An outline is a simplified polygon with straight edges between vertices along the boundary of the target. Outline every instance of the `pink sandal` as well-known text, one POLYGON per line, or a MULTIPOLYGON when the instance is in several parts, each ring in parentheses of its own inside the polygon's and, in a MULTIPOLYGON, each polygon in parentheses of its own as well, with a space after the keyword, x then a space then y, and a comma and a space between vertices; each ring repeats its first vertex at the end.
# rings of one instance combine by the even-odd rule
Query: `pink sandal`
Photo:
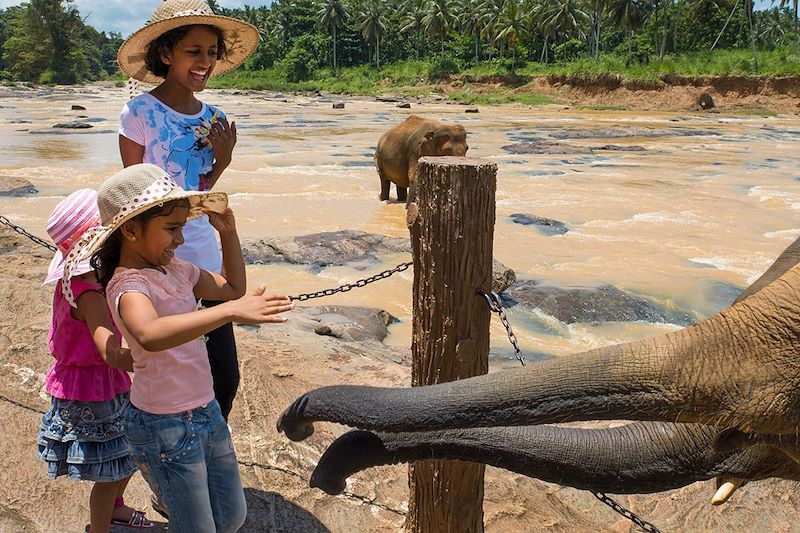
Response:
MULTIPOLYGON (((129 520, 119 519, 112 519, 111 524, 114 525, 121 525, 130 528, 144 529, 151 528, 155 525, 145 518, 144 512, 137 510, 133 510, 129 520)), ((124 506, 124 501, 122 497, 115 498, 115 509, 119 508, 124 506)))

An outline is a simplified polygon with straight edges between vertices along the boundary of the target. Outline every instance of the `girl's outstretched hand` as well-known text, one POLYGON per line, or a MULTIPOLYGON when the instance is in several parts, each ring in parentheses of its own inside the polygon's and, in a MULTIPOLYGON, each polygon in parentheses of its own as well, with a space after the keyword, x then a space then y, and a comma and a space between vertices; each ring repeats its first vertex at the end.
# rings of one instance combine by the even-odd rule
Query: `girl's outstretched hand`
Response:
POLYGON ((236 232, 235 219, 232 208, 228 208, 221 214, 215 212, 209 211, 206 212, 209 218, 210 223, 219 233, 232 232, 236 232))
POLYGON ((287 320, 285 317, 275 316, 295 308, 295 306, 287 296, 279 295, 265 295, 266 288, 266 284, 261 284, 256 290, 238 299, 231 302, 235 311, 235 321, 247 324, 274 323, 281 323, 287 320))

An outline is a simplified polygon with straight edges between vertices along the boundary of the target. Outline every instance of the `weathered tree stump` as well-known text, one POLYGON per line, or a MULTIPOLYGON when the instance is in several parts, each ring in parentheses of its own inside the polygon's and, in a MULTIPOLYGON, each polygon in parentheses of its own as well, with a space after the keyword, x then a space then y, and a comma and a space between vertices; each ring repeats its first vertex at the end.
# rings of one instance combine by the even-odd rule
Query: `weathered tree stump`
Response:
MULTIPOLYGON (((413 302, 412 386, 435 384, 487 373, 488 365, 490 312, 486 302, 478 291, 490 292, 492 283, 492 252, 495 215, 496 164, 488 160, 458 157, 424 157, 419 160, 417 200, 408 207, 407 219, 411 235, 414 266, 413 302)), ((483 499, 484 465, 463 462, 431 460, 417 462, 409 467, 410 498, 406 524, 406 531, 425 533, 446 532, 459 533, 483 531, 483 499)))

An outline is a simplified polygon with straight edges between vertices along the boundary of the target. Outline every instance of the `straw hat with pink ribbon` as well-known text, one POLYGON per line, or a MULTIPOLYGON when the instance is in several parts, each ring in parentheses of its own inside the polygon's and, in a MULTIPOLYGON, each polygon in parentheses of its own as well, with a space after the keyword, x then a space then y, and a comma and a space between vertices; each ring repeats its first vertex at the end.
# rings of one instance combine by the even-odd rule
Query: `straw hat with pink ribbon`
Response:
POLYGON ((165 171, 155 165, 144 163, 130 166, 117 172, 105 181, 98 190, 97 203, 101 224, 88 229, 69 251, 63 266, 63 275, 62 292, 71 305, 76 306, 68 280, 80 271, 79 266, 93 255, 109 237, 127 221, 153 207, 175 200, 186 199, 189 204, 188 220, 209 212, 223 213, 227 208, 229 202, 225 192, 185 191, 173 181, 165 171))

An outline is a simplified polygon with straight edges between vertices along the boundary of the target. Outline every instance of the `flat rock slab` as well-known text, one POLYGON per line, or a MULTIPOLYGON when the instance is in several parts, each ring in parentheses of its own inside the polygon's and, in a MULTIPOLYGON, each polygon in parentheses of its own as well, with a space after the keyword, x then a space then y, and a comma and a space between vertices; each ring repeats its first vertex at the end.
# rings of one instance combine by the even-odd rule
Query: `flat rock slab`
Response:
POLYGON ((92 125, 86 122, 80 121, 69 121, 71 122, 58 123, 53 125, 52 128, 69 129, 85 129, 92 128, 92 125))
POLYGON ((549 132, 549 137, 557 139, 580 139, 603 138, 645 137, 649 138, 675 136, 677 137, 686 136, 716 136, 720 135, 718 132, 709 130, 699 130, 684 128, 655 128, 635 126, 619 126, 615 127, 593 129, 579 128, 560 128, 555 131, 549 132))
POLYGON ((504 301, 508 307, 516 305, 538 309, 564 323, 586 323, 642 321, 654 323, 674 323, 684 325, 691 322, 690 318, 684 314, 671 312, 660 307, 637 295, 626 292, 610 285, 604 285, 596 287, 565 287, 532 280, 523 280, 512 285, 503 295, 504 301))
POLYGON ((389 334, 388 327, 391 323, 400 322, 397 318, 382 309, 352 306, 320 306, 307 310, 312 319, 319 322, 319 326, 315 328, 315 333, 350 341, 363 341, 367 340, 382 341, 389 334))
POLYGON ((15 176, 0 176, 0 196, 11 196, 15 197, 32 195, 38 193, 38 191, 33 184, 26 179, 15 176))
POLYGON ((521 213, 516 213, 509 216, 514 223, 525 225, 533 225, 544 235, 549 236, 567 233, 569 229, 566 224, 560 221, 521 213))
POLYGON ((566 143, 546 141, 532 141, 512 144, 503 146, 502 149, 509 153, 516 154, 549 154, 553 155, 574 154, 592 154, 596 151, 624 151, 635 152, 645 151, 645 148, 641 146, 623 146, 610 144, 594 147, 570 145, 566 143))
POLYGON ((593 150, 589 147, 576 146, 563 143, 544 141, 534 141, 532 142, 526 142, 518 143, 502 146, 502 149, 509 153, 516 154, 591 154, 593 150))
POLYGON ((334 232, 326 232, 295 237, 279 237, 249 241, 243 244, 244 260, 249 264, 264 264, 278 262, 285 262, 293 264, 305 264, 320 267, 370 260, 375 261, 379 253, 411 252, 410 240, 402 238, 395 238, 353 230, 342 230, 334 232))

